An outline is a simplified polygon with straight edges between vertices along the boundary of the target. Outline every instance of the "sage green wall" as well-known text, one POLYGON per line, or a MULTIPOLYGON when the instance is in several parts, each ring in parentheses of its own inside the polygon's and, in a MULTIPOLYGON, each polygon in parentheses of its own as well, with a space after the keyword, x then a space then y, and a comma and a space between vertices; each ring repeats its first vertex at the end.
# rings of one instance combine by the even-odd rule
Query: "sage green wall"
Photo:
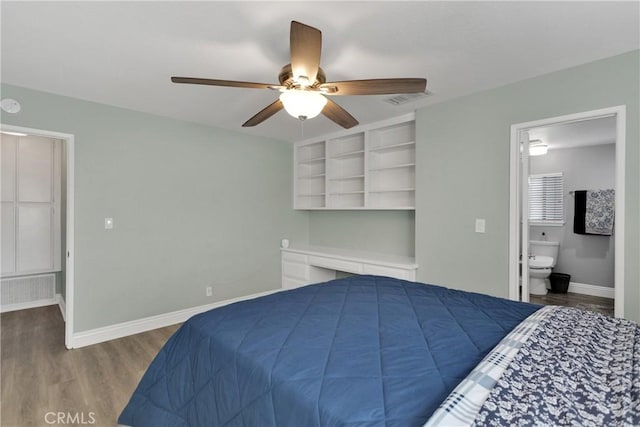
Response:
POLYGON ((2 123, 75 134, 75 332, 83 331, 280 287, 280 238, 306 241, 308 236, 307 213, 292 211, 292 146, 288 143, 266 139, 7 85, 2 85, 2 96, 18 99, 24 108, 18 115, 3 115, 2 123), (104 217, 114 217, 114 230, 104 230, 104 217), (205 298, 205 286, 214 285, 214 297, 205 298))
POLYGON ((415 240, 414 211, 309 211, 309 243, 317 245, 354 249, 405 256, 414 256, 415 240))
POLYGON ((626 136, 625 223, 625 317, 640 321, 640 250, 639 207, 640 185, 639 100, 640 51, 629 53, 423 108, 416 113, 417 129, 417 165, 416 257, 419 264, 418 279, 422 281, 506 297, 508 292, 510 126, 513 124, 625 104, 627 116, 626 136), (475 218, 486 218, 486 234, 474 233, 475 218))

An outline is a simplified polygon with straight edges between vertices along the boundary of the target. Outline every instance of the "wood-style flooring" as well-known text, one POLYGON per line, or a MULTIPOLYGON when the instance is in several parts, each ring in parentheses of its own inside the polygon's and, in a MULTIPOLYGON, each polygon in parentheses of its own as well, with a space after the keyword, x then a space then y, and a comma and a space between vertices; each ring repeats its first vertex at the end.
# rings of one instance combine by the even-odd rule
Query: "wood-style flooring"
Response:
POLYGON ((547 295, 541 296, 530 295, 530 302, 537 304, 548 305, 555 305, 575 307, 587 310, 595 311, 612 317, 614 316, 614 299, 593 296, 573 293, 567 293, 563 294, 559 293, 553 293, 549 292, 547 295))
MULTIPOLYGON (((179 325, 172 326, 74 350, 67 350, 64 345, 64 323, 57 305, 6 313, 0 315, 1 401, 0 426, 8 427, 47 426, 54 416, 47 413, 61 413, 74 423, 67 422, 66 425, 115 426, 118 417, 154 356, 179 325)), ((549 294, 544 296, 532 296, 530 301, 540 304, 566 305, 599 311, 613 316, 613 300, 576 294, 549 294)))
POLYGON ((67 425, 116 426, 118 417, 154 356, 179 325, 172 326, 79 349, 67 350, 64 345, 64 324, 58 305, 4 313, 0 316, 1 399, 0 425, 4 427, 17 427, 59 425, 51 422, 62 412, 67 425))

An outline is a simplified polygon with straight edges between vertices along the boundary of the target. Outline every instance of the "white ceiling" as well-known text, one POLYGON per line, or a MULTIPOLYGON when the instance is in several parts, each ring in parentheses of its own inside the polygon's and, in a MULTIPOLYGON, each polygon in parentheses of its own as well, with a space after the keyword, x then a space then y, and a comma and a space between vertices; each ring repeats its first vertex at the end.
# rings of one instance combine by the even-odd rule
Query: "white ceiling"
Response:
POLYGON ((616 120, 614 116, 561 124, 531 129, 529 132, 530 140, 540 140, 547 143, 549 149, 559 149, 580 147, 587 146, 612 144, 616 142, 616 120))
MULTIPOLYGON (((382 101, 383 96, 333 97, 363 124, 400 115, 419 107, 640 48, 639 2, 200 2, 1 2, 2 82, 189 121, 286 140, 302 140, 301 124, 283 111, 255 128, 241 128, 242 123, 277 97, 273 91, 171 84, 171 75, 276 83, 279 69, 289 61, 289 22, 294 19, 323 30, 322 66, 330 80, 400 77, 426 77, 431 96, 397 108, 382 101)), ((304 123, 304 138, 335 132, 341 128, 321 116, 304 123)))

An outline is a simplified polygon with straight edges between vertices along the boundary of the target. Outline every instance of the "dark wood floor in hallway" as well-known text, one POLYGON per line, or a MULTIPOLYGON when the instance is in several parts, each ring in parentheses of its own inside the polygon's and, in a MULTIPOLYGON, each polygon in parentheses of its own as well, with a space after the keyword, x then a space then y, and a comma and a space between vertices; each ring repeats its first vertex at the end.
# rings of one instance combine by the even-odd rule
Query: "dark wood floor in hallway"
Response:
POLYGON ((64 323, 58 306, 44 307, 5 313, 0 316, 1 340, 1 425, 8 427, 47 426, 61 413, 69 420, 78 422, 63 424, 70 425, 88 425, 92 418, 95 426, 115 426, 117 417, 124 407, 147 367, 162 346, 179 325, 172 326, 79 349, 67 350, 64 345, 64 323))
POLYGON ((614 317, 614 299, 593 296, 574 293, 549 293, 543 296, 530 295, 530 302, 543 305, 555 305, 575 307, 587 310, 595 311, 610 316, 614 317))

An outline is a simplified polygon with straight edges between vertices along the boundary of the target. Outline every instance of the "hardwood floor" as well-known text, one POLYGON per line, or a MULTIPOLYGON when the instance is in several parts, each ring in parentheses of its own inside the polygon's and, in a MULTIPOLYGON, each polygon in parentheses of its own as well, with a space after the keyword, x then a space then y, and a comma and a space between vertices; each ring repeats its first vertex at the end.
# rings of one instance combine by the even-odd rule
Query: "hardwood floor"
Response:
MULTIPOLYGON (((115 426, 118 417, 154 356, 179 325, 172 326, 79 349, 67 350, 64 345, 64 323, 57 305, 6 313, 0 315, 1 399, 0 425, 10 427, 47 426, 61 414, 67 417, 66 425, 78 425, 115 426)), ((543 296, 531 296, 531 303, 575 306, 613 316, 613 300, 577 294, 550 294, 543 296)))
POLYGON ((64 324, 58 305, 5 313, 0 316, 1 338, 1 406, 0 425, 10 427, 47 426, 62 413, 66 421, 76 421, 56 424, 78 425, 115 426, 117 418, 153 358, 169 337, 180 325, 176 325, 79 349, 67 350, 64 345, 64 324))
POLYGON ((563 294, 557 293, 548 293, 547 295, 541 296, 530 295, 530 302, 537 304, 548 305, 557 305, 575 307, 587 310, 595 311, 613 317, 614 315, 614 299, 593 296, 573 293, 567 293, 563 294))

